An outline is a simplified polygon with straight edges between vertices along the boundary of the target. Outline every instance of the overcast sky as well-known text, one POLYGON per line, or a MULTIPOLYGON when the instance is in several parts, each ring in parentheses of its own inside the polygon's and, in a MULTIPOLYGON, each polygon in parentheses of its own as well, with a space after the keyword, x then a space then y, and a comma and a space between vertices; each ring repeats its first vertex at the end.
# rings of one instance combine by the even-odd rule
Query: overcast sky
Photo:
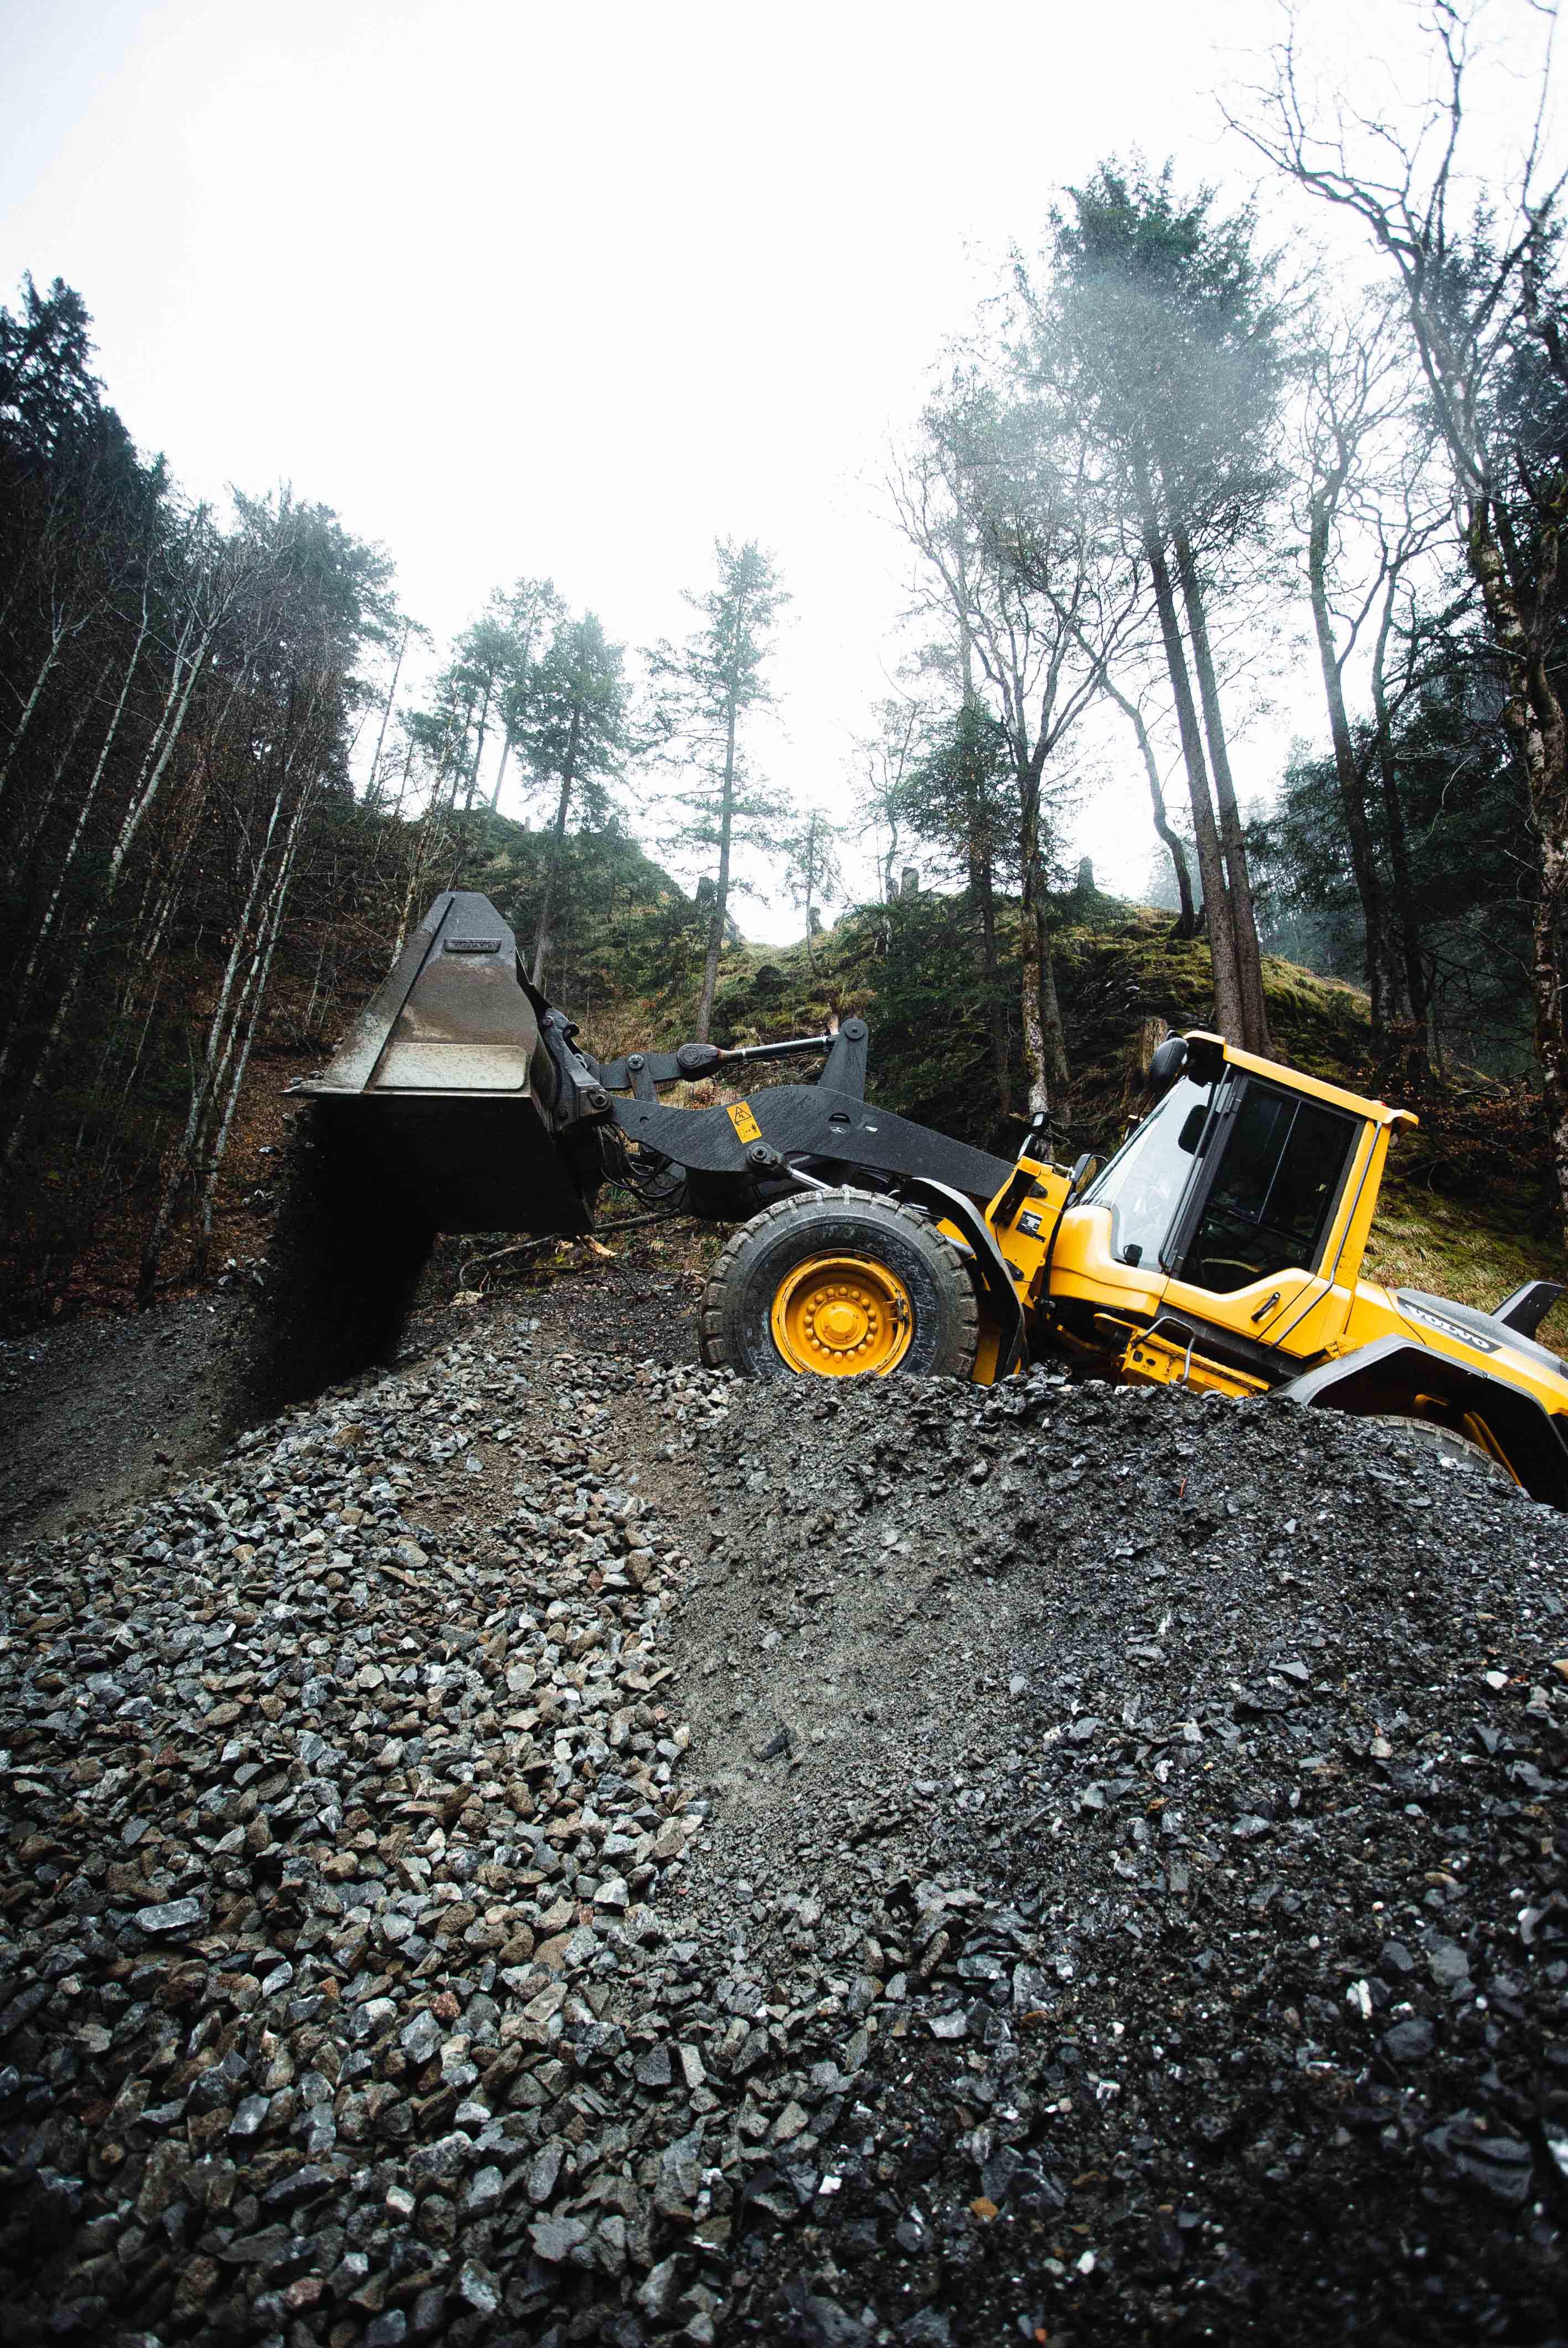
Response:
MULTIPOLYGON (((96 316, 102 374, 132 433, 196 493, 288 482, 393 552, 404 604, 445 638, 476 614, 493 584, 542 573, 633 646, 683 627, 679 589, 705 582, 714 535, 761 539, 794 596, 776 672, 786 733, 767 746, 770 772, 800 797, 843 803, 848 747, 899 659, 900 556, 876 491, 882 448, 910 419, 944 336, 964 326, 1012 242, 1034 243, 1054 195, 1111 153, 1175 154, 1184 184, 1213 178, 1239 200, 1253 181, 1247 155, 1223 135, 1214 93, 1247 71, 1276 21, 1266 0, 984 0, 966 10, 914 0, 714 5, 697 0, 547 8, 516 0, 18 0, 0 40, 0 299, 26 269, 76 284, 96 316)), ((1150 838, 1141 770, 1127 759, 1078 828, 1103 880, 1135 887, 1148 870, 1150 838)), ((1305 11, 1322 49, 1353 70, 1409 55, 1405 0, 1317 0, 1305 11)), ((1317 721, 1309 677, 1286 669, 1273 715, 1236 746, 1243 797, 1271 787, 1292 728, 1317 721)), ((753 934, 789 934, 784 905, 742 909, 753 934)))

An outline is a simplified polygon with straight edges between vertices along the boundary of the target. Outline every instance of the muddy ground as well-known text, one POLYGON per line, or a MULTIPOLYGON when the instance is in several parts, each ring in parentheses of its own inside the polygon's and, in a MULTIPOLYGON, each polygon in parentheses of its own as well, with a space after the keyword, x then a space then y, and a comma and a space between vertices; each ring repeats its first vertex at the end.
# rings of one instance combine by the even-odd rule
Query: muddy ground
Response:
MULTIPOLYGON (((253 1301, 244 1289, 217 1288, 136 1314, 84 1314, 0 1343, 0 1540, 52 1532, 134 1500, 216 1461, 250 1420, 242 1374, 254 1340, 253 1301)), ((398 1354, 415 1360, 458 1331, 475 1308, 452 1305, 468 1263, 475 1278, 496 1283, 489 1302, 539 1322, 563 1345, 696 1360, 696 1277, 683 1253, 668 1256, 641 1236, 615 1243, 612 1263, 580 1247, 564 1247, 538 1277, 512 1278, 504 1264, 485 1272, 456 1241, 442 1241, 423 1282, 398 1354)))

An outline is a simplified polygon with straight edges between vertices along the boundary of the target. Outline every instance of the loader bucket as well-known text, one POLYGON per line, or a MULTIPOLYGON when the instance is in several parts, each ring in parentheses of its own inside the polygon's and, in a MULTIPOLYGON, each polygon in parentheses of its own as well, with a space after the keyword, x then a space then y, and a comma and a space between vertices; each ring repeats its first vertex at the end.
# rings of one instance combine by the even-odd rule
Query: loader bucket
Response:
POLYGON ((323 1140, 353 1167, 355 1179, 395 1191, 437 1232, 579 1231, 588 1228, 589 1212, 555 1137, 554 1117, 559 1078, 541 1032, 538 1002, 522 981, 513 934, 486 896, 449 891, 436 899, 381 989, 356 1019, 322 1075, 290 1088, 314 1101, 323 1140))

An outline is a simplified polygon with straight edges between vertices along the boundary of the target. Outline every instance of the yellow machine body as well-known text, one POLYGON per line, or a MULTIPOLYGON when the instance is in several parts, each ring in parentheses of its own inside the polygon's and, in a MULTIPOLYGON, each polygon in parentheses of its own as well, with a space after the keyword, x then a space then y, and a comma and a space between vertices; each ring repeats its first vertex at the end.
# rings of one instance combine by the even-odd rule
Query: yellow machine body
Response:
MULTIPOLYGON (((1253 1101, 1253 1124, 1302 1124, 1328 1175, 1302 1206, 1298 1227, 1313 1226, 1297 1261, 1273 1261, 1261 1269, 1240 1256, 1203 1256, 1203 1220, 1183 1247, 1179 1191, 1168 1200, 1177 1245, 1154 1250, 1120 1243, 1116 1169, 1131 1166, 1143 1119, 1114 1156, 1076 1189, 1065 1170, 1025 1156, 987 1208, 987 1220, 1016 1283, 1033 1358, 1055 1354, 1122 1383, 1188 1385, 1238 1396, 1276 1391, 1365 1413, 1427 1420, 1477 1447, 1541 1497, 1568 1501, 1568 1372, 1523 1327, 1413 1291, 1392 1291, 1360 1275, 1393 1129, 1417 1120, 1405 1112, 1233 1047, 1215 1035, 1187 1037, 1205 1061, 1213 1103, 1253 1101)), ((996 1331, 983 1319, 976 1379, 989 1383, 997 1357, 996 1331)), ((1230 1219, 1210 1205, 1207 1221, 1243 1235, 1221 1244, 1251 1246, 1239 1209, 1230 1219)))

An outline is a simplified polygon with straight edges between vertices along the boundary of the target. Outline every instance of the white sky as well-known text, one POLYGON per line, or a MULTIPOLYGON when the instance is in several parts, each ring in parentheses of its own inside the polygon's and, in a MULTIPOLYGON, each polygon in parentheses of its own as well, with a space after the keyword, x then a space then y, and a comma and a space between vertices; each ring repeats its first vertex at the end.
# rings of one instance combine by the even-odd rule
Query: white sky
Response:
MULTIPOLYGON (((848 747, 897 664, 901 557, 875 489, 881 448, 917 408, 925 370, 992 284, 1009 240, 1033 245, 1054 193, 1112 153, 1174 154, 1184 186, 1210 178, 1238 200, 1253 186, 1252 160, 1223 134, 1213 95, 1267 42, 1277 20, 1266 0, 985 0, 965 11, 923 0, 539 6, 531 0, 15 0, 0 46, 0 299, 26 269, 75 283, 95 314, 102 374, 132 433, 196 493, 288 481, 394 553, 404 604, 445 638, 476 614, 491 585, 541 573, 632 646, 685 626, 679 589, 706 582, 715 534, 761 539, 794 597, 776 670, 784 730, 764 755, 771 775, 803 798, 844 804, 848 747)), ((1114 777, 1077 828, 1102 882, 1137 888, 1152 850, 1141 769, 1117 736, 1114 777)), ((1323 54, 1356 74, 1373 53, 1409 57, 1406 0, 1317 0, 1305 11, 1323 54)), ((1318 724, 1311 672, 1287 662, 1273 714, 1235 746, 1242 797, 1270 788, 1292 732, 1318 724)), ((786 936, 799 928, 785 902, 739 909, 752 934, 786 936)))

